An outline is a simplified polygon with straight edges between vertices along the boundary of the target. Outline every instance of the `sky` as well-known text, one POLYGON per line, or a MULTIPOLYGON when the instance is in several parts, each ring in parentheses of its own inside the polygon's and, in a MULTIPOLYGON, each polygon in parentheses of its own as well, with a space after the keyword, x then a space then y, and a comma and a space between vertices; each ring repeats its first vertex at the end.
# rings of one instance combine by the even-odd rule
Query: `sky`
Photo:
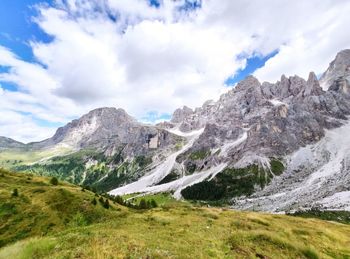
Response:
POLYGON ((52 136, 57 128, 95 108, 108 106, 122 108, 140 121, 151 123, 168 120, 175 109, 186 105, 193 108, 201 106, 206 100, 216 99, 223 93, 233 88, 237 82, 252 74, 261 81, 277 82, 282 74, 291 76, 296 74, 305 78, 311 70, 321 76, 338 51, 350 47, 350 35, 347 31, 350 23, 350 1, 338 0, 279 0, 234 0, 55 0, 0 0, 0 136, 10 137, 23 142, 38 141, 52 136))

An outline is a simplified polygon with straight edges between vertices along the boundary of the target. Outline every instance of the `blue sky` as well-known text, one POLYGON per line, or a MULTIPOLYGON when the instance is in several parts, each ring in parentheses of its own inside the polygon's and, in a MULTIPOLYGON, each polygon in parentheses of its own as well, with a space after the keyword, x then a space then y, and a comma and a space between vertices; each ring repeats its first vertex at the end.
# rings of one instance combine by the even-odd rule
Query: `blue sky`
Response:
MULTIPOLYGON (((22 59, 29 62, 37 62, 33 56, 32 50, 29 45, 29 41, 38 41, 47 42, 51 40, 51 37, 42 31, 32 19, 37 15, 37 12, 33 5, 43 2, 38 0, 23 0, 19 1, 7 0, 0 0, 0 45, 9 49, 22 59)), ((1 86, 5 89, 12 91, 16 91, 18 85, 8 82, 2 81, 1 86)), ((0 72, 6 72, 8 68, 0 65, 0 72)), ((47 4, 51 4, 53 1, 46 1, 47 4)))
MULTIPOLYGON (((0 44, 9 48, 12 50, 23 59, 29 61, 35 61, 33 58, 33 54, 31 49, 28 45, 30 40, 40 41, 49 42, 51 38, 38 27, 32 20, 37 14, 36 9, 32 7, 37 3, 42 3, 42 1, 36 0, 23 0, 19 1, 7 0, 0 0, 0 44)), ((53 2, 51 1, 45 1, 45 3, 50 4, 53 2)))
POLYGON ((231 86, 241 81, 246 77, 253 74, 257 69, 263 67, 268 60, 278 54, 278 53, 277 49, 271 53, 265 56, 258 55, 254 55, 250 57, 244 57, 242 58, 246 58, 246 64, 244 68, 237 71, 235 75, 228 78, 225 83, 226 85, 231 86))
POLYGON ((349 47, 350 36, 341 32, 348 30, 350 2, 336 0, 320 5, 317 0, 295 2, 284 0, 278 5, 272 0, 231 1, 221 0, 219 6, 216 1, 198 0, 105 0, 68 0, 51 1, 31 0, 0 0, 0 134, 27 142, 51 136, 57 128, 97 107, 110 106, 122 108, 137 119, 154 123, 163 120, 168 120, 175 109, 184 105, 194 108, 200 106, 208 99, 215 99, 251 73, 261 81, 274 82, 280 78, 281 74, 307 76, 310 71, 321 74, 338 51, 349 47))

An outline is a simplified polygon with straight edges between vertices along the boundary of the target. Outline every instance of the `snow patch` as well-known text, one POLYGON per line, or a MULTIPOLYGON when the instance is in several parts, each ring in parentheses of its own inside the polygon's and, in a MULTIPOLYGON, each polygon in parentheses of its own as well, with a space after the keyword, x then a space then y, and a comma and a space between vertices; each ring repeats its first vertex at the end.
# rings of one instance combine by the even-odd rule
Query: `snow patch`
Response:
POLYGON ((244 142, 247 138, 248 134, 247 135, 247 131, 244 131, 244 132, 239 138, 232 142, 226 143, 221 147, 220 157, 221 156, 227 156, 227 155, 229 151, 230 150, 244 142))
MULTIPOLYGON (((187 187, 203 181, 208 178, 212 179, 214 177, 224 169, 228 165, 222 164, 217 166, 213 167, 208 170, 193 174, 184 176, 181 178, 171 182, 159 185, 151 186, 138 189, 137 193, 142 193, 141 195, 147 194, 151 194, 163 192, 168 192, 172 191, 174 192, 173 196, 177 199, 182 199, 181 192, 182 190, 187 187)), ((113 191, 109 193, 112 195, 121 195, 128 194, 136 192, 134 191, 126 190, 118 191, 113 191)))
POLYGON ((288 104, 277 99, 272 99, 268 101, 270 102, 270 103, 275 106, 279 106, 283 105, 288 106, 288 104))
MULTIPOLYGON (((266 211, 287 211, 300 208, 310 208, 319 204, 327 205, 328 209, 332 209, 342 208, 350 211, 350 197, 349 193, 350 171, 350 122, 345 123, 347 124, 332 130, 327 130, 324 137, 317 143, 301 148, 293 154, 285 158, 287 161, 287 167, 284 174, 273 179, 271 184, 261 191, 256 193, 251 199, 239 199, 234 207, 242 209, 254 209, 266 211)), ((246 161, 239 161, 239 163, 244 164, 255 158, 250 158, 246 161)))
POLYGON ((325 198, 318 203, 320 204, 327 209, 329 207, 331 207, 333 209, 337 209, 350 211, 350 191, 342 191, 344 192, 339 192, 334 194, 331 196, 325 198))
POLYGON ((168 130, 172 133, 180 136, 187 137, 188 142, 179 151, 175 152, 167 157, 164 162, 163 162, 151 171, 149 174, 142 177, 138 180, 134 182, 121 187, 115 189, 109 192, 112 195, 121 195, 133 193, 140 192, 148 187, 155 185, 163 179, 170 173, 176 162, 176 157, 190 148, 203 132, 204 128, 202 129, 186 133, 182 132, 178 130, 168 130))
POLYGON ((262 167, 263 167, 264 170, 268 170, 271 171, 270 168, 270 160, 268 157, 262 156, 256 154, 250 153, 252 154, 248 154, 241 159, 236 163, 234 164, 235 168, 244 168, 250 165, 257 164, 262 167))

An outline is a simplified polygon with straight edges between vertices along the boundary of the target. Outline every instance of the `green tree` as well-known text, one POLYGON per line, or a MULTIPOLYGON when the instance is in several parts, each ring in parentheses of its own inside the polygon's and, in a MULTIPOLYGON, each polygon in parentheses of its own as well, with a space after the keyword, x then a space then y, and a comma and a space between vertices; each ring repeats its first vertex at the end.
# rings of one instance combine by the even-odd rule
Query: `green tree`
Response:
POLYGON ((148 210, 150 208, 152 208, 151 201, 149 200, 148 199, 146 203, 147 205, 148 210))
POLYGON ((92 201, 91 202, 94 206, 97 205, 97 201, 95 197, 94 197, 92 201))
POLYGON ((147 209, 147 204, 145 199, 141 199, 141 200, 139 204, 139 208, 142 209, 147 209))
POLYGON ((109 206, 109 201, 110 200, 106 199, 103 205, 104 208, 109 209, 110 205, 109 206))
POLYGON ((50 181, 51 184, 54 185, 58 185, 58 179, 56 177, 52 177, 50 181))
POLYGON ((125 204, 123 198, 120 196, 115 196, 115 198, 114 198, 117 203, 123 205, 125 204))
POLYGON ((18 197, 18 190, 19 189, 15 188, 12 193, 12 197, 18 197))
POLYGON ((158 207, 158 206, 157 202, 153 199, 151 201, 151 207, 154 208, 158 207))

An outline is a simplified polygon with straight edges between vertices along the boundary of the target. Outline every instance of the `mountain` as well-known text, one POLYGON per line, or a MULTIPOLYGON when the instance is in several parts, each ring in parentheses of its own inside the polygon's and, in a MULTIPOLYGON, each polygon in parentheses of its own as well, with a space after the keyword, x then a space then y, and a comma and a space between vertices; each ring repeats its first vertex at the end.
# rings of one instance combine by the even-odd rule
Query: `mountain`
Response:
POLYGON ((76 184, 90 185, 97 184, 96 188, 104 190, 117 186, 121 183, 130 182, 143 175, 145 170, 154 163, 159 163, 169 152, 173 152, 184 139, 175 135, 164 129, 155 126, 139 123, 122 109, 110 108, 100 108, 92 111, 78 119, 71 122, 57 130, 53 137, 40 142, 18 145, 11 149, 7 148, 4 152, 0 152, 0 160, 4 161, 0 165, 22 171, 28 171, 42 175, 53 175, 76 184))
POLYGON ((145 125, 138 122, 122 109, 110 108, 99 108, 92 111, 78 119, 72 121, 65 126, 58 129, 52 138, 40 142, 27 144, 33 149, 46 149, 58 145, 63 145, 75 150, 86 148, 93 148, 100 149, 111 154, 115 153, 115 150, 123 146, 123 153, 128 156, 134 156, 147 153, 149 149, 167 146, 172 142, 169 132, 150 125, 145 125))
POLYGON ((144 177, 134 183, 113 190, 111 194, 122 194, 132 192, 151 192, 172 191, 175 197, 210 201, 221 200, 232 203, 233 208, 274 211, 286 211, 317 206, 329 209, 350 209, 349 175, 347 166, 350 155, 347 149, 350 143, 345 133, 350 127, 347 118, 350 112, 350 94, 347 90, 347 81, 339 87, 339 83, 348 69, 349 57, 349 49, 337 54, 336 58, 322 78, 328 78, 328 91, 323 90, 315 74, 311 72, 307 80, 297 76, 287 77, 283 75, 279 81, 273 84, 267 82, 261 83, 251 75, 225 94, 217 101, 208 101, 201 107, 192 110, 187 107, 176 110, 171 121, 161 125, 177 135, 202 130, 201 134, 194 140, 190 147, 177 156, 174 168, 180 168, 181 173, 170 176, 171 182, 158 185, 152 184, 144 177), (301 158, 308 149, 308 159, 302 162, 301 158), (337 67, 344 72, 337 72, 337 67), (296 161, 300 163, 295 167, 296 161))
MULTIPOLYGON (((350 50, 342 50, 319 80, 312 71, 306 80, 297 76, 287 77, 283 74, 277 83, 259 82, 254 76, 249 76, 215 101, 208 101, 194 110, 186 106, 175 111, 170 121, 153 126, 140 123, 131 117, 123 109, 101 108, 93 111, 59 129, 53 137, 44 141, 25 145, 26 152, 31 152, 29 157, 38 157, 36 161, 22 161, 20 165, 15 164, 14 169, 25 170, 44 175, 54 175, 77 184, 89 185, 114 195, 121 195, 133 193, 147 193, 170 192, 177 198, 181 198, 226 203, 241 209, 273 211, 289 211, 303 208, 320 207, 324 209, 343 209, 350 210, 350 179, 348 163, 350 156, 350 140, 347 133, 350 128, 348 117, 350 113, 349 69, 350 61, 350 50)), ((19 156, 7 149, 3 157, 19 156)))
POLYGON ((22 143, 9 138, 3 137, 0 136, 0 150, 7 149, 20 148, 22 148, 26 145, 22 143))

